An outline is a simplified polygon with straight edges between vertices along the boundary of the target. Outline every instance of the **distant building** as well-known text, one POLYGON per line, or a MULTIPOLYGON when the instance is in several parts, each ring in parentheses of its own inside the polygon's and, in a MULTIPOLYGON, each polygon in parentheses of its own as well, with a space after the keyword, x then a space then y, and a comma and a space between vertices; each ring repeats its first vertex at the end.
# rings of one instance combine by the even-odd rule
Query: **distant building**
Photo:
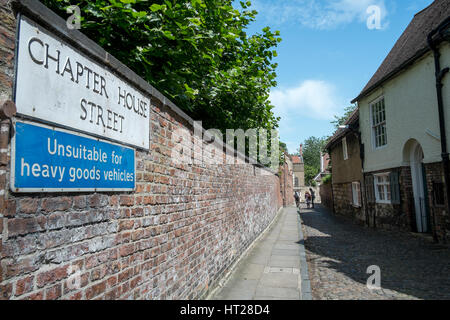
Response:
POLYGON ((293 183, 293 164, 291 159, 289 155, 285 153, 285 161, 283 165, 279 167, 280 177, 280 193, 283 203, 284 208, 288 206, 294 205, 294 199, 293 194, 294 196, 293 183))
POLYGON ((320 186, 323 178, 331 173, 330 172, 329 170, 328 170, 330 162, 330 157, 328 153, 321 153, 320 157, 321 165, 320 172, 315 176, 313 180, 316 182, 317 186, 320 186))
MULTIPOLYGON (((362 163, 360 149, 359 124, 359 113, 357 110, 349 117, 345 123, 345 128, 339 129, 328 141, 326 148, 331 156, 332 170, 332 181, 330 193, 332 194, 332 208, 336 213, 350 217, 362 222, 367 222, 365 214, 363 210, 363 200, 362 191, 363 182, 362 163)), ((329 186, 323 186, 323 188, 329 188, 329 186)))
POLYGON ((293 166, 293 179, 294 191, 296 191, 300 192, 303 187, 304 189, 305 185, 304 165, 303 156, 303 145, 300 145, 300 154, 298 155, 290 155, 293 166))

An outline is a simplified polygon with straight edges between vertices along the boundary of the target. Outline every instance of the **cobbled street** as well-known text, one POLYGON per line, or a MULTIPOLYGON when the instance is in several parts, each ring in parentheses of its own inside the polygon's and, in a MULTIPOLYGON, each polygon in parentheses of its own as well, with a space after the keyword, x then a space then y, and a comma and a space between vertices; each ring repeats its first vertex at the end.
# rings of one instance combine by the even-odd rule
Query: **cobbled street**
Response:
POLYGON ((302 208, 301 212, 305 237, 305 245, 311 283, 313 299, 337 300, 370 299, 450 299, 450 250, 441 245, 436 245, 427 239, 409 233, 377 230, 373 230, 355 224, 343 218, 335 216, 323 207, 318 204, 315 209, 302 208), (381 290, 369 290, 366 285, 367 279, 371 276, 365 272, 370 265, 378 265, 381 270, 381 290))

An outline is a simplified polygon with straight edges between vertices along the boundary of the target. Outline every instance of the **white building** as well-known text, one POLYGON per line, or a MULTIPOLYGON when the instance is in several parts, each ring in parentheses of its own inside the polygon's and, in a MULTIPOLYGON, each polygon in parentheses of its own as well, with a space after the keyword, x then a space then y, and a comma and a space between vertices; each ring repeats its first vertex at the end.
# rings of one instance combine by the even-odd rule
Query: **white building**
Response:
POLYGON ((367 213, 374 225, 433 234, 435 238, 444 239, 450 234, 449 210, 445 185, 448 181, 448 171, 445 167, 442 154, 450 151, 450 74, 442 75, 442 103, 443 116, 439 110, 435 62, 439 60, 442 70, 450 66, 449 22, 450 10, 450 0, 436 0, 428 7, 416 15, 375 74, 354 102, 358 102, 360 113, 360 122, 361 138, 364 155, 363 165, 366 185, 367 213), (437 49, 433 50, 428 41, 429 34, 437 49), (440 58, 435 57, 436 51, 440 53, 440 58))

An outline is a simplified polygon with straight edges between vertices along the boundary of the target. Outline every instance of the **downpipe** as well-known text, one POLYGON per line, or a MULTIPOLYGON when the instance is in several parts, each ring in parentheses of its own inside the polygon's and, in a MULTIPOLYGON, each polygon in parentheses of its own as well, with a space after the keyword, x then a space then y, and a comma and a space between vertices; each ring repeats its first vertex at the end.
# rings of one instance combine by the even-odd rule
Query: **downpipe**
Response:
MULTIPOLYGON (((428 44, 434 55, 435 69, 436 89, 438 105, 439 120, 441 140, 441 152, 444 175, 447 203, 447 214, 450 214, 450 157, 448 152, 447 143, 445 120, 444 105, 442 92, 443 84, 443 79, 450 70, 450 68, 447 67, 442 70, 440 60, 441 55, 438 46, 438 41, 446 40, 442 32, 450 27, 450 16, 445 21, 434 30, 428 34, 427 40, 428 44), (432 39, 436 35, 440 36, 436 39, 432 39)), ((433 235, 436 241, 437 239, 436 230, 433 230, 433 235)), ((446 242, 445 231, 443 237, 443 242, 446 242)))

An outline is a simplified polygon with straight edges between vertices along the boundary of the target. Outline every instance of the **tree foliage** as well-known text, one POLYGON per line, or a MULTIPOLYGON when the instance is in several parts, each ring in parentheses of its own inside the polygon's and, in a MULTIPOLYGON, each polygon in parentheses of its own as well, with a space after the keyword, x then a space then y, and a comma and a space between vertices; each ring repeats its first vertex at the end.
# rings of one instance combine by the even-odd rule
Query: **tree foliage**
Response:
POLYGON ((339 130, 339 126, 344 125, 346 121, 355 110, 356 110, 357 106, 356 105, 352 105, 347 107, 344 109, 344 115, 340 116, 334 115, 335 120, 331 121, 331 124, 333 124, 337 130, 338 128, 339 130))
POLYGON ((273 107, 268 100, 270 88, 276 86, 276 64, 271 62, 276 53, 274 49, 281 40, 278 31, 273 32, 268 26, 258 33, 249 37, 245 32, 246 28, 255 19, 257 12, 249 9, 251 2, 241 2, 240 11, 234 8, 231 0, 52 0, 42 0, 45 4, 64 18, 69 17, 65 10, 70 5, 78 5, 81 10, 81 31, 125 64, 168 97, 196 120, 202 120, 204 128, 231 129, 265 128, 270 130, 277 127, 279 119, 275 117, 272 111, 273 107))
POLYGON ((280 152, 283 153, 289 153, 288 150, 286 143, 280 141, 279 146, 280 144, 280 152))
POLYGON ((306 139, 303 145, 303 158, 305 166, 305 180, 306 184, 311 185, 313 184, 313 180, 316 175, 320 172, 321 162, 320 157, 326 144, 326 138, 309 137, 311 138, 306 139))
POLYGON ((323 176, 322 183, 323 184, 330 184, 332 181, 332 176, 333 175, 330 174, 326 175, 324 178, 323 176))
POLYGON ((313 185, 313 181, 314 177, 318 174, 318 170, 314 167, 305 164, 304 168, 305 182, 306 185, 311 186, 313 185))

